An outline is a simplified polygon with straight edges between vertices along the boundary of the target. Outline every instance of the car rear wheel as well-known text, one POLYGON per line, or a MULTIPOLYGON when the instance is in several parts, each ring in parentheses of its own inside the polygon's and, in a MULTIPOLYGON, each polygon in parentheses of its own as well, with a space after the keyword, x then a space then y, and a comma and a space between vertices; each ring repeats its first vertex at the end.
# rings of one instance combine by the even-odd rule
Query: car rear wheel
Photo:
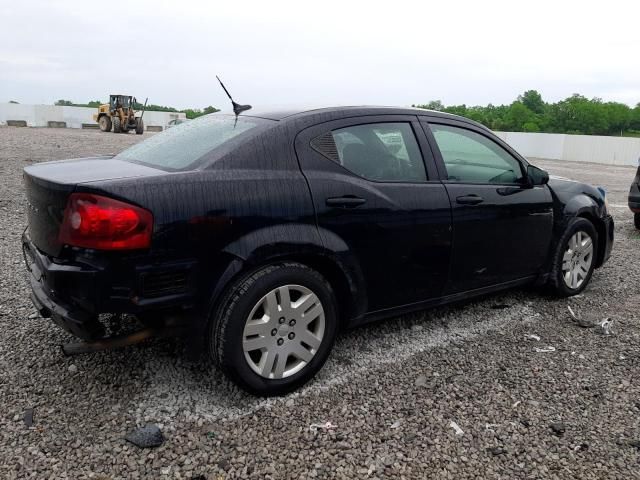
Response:
POLYGON ((634 213, 634 224, 636 228, 640 230, 640 213, 634 213))
POLYGON ((259 395, 277 395, 286 393, 301 386, 314 376, 324 364, 333 345, 337 329, 337 321, 334 295, 330 284, 317 272, 299 263, 285 263, 265 267, 238 281, 230 287, 209 323, 207 343, 210 355, 214 361, 232 381, 248 392, 259 395))
POLYGON ((589 220, 582 218, 573 218, 559 242, 555 255, 551 275, 551 284, 556 294, 563 297, 575 295, 584 290, 589 282, 594 270, 598 241, 596 229, 589 220))

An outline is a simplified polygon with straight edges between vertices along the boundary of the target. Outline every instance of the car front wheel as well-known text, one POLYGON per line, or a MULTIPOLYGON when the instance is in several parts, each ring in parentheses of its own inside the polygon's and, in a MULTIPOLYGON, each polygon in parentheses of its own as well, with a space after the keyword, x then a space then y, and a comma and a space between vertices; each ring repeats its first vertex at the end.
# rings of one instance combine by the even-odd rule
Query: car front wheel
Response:
POLYGON ((112 122, 110 118, 106 115, 104 115, 100 117, 99 122, 99 127, 102 132, 108 132, 111 130, 112 126, 112 122))
POLYGON ((301 264, 295 263, 285 263, 265 267, 234 283, 223 298, 210 321, 207 341, 210 354, 213 360, 231 380, 248 392, 259 395, 277 395, 286 393, 303 385, 319 371, 328 357, 334 341, 337 329, 335 299, 331 287, 319 273, 301 264))
POLYGON ((597 250, 597 233, 593 224, 585 218, 574 218, 570 222, 558 244, 554 259, 550 280, 554 290, 559 296, 566 297, 578 294, 585 289, 591 278, 595 265, 595 257, 597 250))
POLYGON ((640 213, 634 213, 634 224, 636 228, 640 230, 640 213))

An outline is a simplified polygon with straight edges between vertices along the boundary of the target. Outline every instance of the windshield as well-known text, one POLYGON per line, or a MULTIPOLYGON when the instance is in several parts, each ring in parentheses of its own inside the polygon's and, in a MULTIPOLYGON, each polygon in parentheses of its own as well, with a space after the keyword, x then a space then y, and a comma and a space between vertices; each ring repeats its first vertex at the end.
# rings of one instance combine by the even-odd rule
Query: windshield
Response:
POLYGON ((113 109, 121 107, 124 108, 128 108, 130 105, 130 97, 124 96, 116 96, 111 98, 112 107, 113 109))
POLYGON ((188 122, 183 122, 125 150, 114 158, 121 160, 129 161, 167 170, 183 170, 195 167, 203 157, 215 149, 236 138, 240 139, 243 134, 268 121, 256 118, 238 117, 237 122, 234 116, 219 114, 210 114, 188 122))

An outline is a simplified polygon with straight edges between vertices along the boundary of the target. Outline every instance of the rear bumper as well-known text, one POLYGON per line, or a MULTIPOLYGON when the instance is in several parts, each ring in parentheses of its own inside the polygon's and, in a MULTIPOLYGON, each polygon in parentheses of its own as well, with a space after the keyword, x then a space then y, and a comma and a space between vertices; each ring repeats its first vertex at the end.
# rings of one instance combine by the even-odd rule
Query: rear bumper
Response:
POLYGON ((115 268, 111 265, 91 265, 87 263, 73 262, 58 263, 38 250, 25 232, 22 239, 23 257, 30 274, 31 300, 42 317, 51 319, 59 326, 83 340, 95 340, 104 336, 105 330, 99 319, 100 313, 126 313, 135 314, 177 307, 184 308, 193 305, 194 291, 193 273, 195 261, 174 262, 170 264, 128 265, 127 269, 115 268), (170 282, 178 277, 166 276, 179 272, 181 281, 170 282))
POLYGON ((42 254, 32 245, 27 236, 23 234, 23 254, 26 266, 30 273, 29 278, 31 289, 31 299, 39 314, 45 318, 50 318, 58 325, 79 338, 90 340, 102 337, 104 333, 104 329, 98 320, 98 314, 59 297, 58 288, 72 281, 84 286, 85 292, 95 284, 97 271, 91 270, 86 270, 79 266, 59 265, 52 262, 47 256, 42 254))
POLYGON ((61 302, 57 302, 50 297, 51 292, 46 291, 42 283, 37 280, 33 274, 30 278, 32 292, 30 296, 33 303, 40 315, 45 318, 50 318, 59 326, 76 336, 85 340, 93 340, 104 336, 104 329, 102 325, 98 320, 98 316, 79 309, 74 309, 69 305, 61 302))

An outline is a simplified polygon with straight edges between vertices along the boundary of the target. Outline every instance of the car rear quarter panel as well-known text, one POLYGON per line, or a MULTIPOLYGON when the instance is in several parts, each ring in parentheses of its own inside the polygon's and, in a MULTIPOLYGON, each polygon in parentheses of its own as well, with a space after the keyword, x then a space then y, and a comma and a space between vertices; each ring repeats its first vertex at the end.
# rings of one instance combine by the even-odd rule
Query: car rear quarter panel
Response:
MULTIPOLYGON (((276 245, 285 241, 297 244, 319 244, 313 209, 307 185, 295 161, 282 146, 283 141, 275 142, 260 135, 252 141, 229 153, 208 167, 195 171, 174 173, 153 177, 85 183, 78 186, 78 190, 105 192, 113 197, 135 203, 150 210, 155 218, 151 257, 164 258, 189 256, 199 259, 204 269, 217 263, 226 255, 233 255, 246 259, 256 252, 258 245, 276 245)), ((270 138, 278 138, 278 131, 270 138)))

